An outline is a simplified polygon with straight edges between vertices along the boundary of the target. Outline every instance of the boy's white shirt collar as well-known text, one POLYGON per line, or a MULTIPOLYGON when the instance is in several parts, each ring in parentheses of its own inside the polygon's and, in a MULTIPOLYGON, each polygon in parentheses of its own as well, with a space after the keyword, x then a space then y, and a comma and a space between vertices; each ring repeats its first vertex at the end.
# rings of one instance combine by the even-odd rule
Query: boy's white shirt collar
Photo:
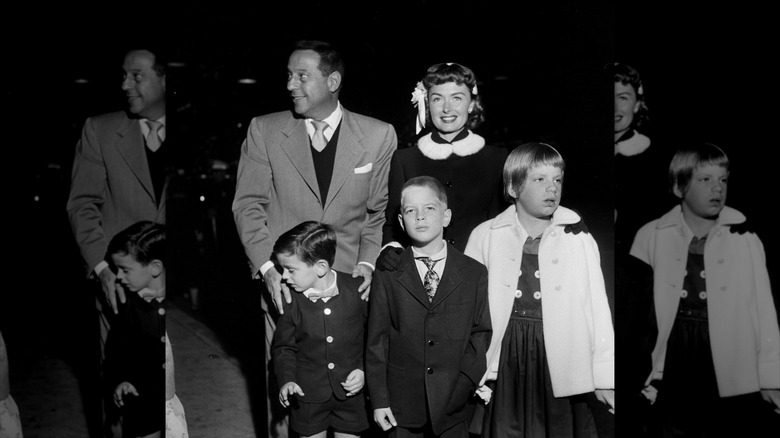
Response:
POLYGON ((443 245, 442 249, 433 255, 429 256, 423 253, 414 246, 411 247, 414 258, 416 259, 419 257, 429 257, 435 260, 446 258, 447 254, 447 246, 446 241, 442 239, 443 245))
POLYGON ((421 278, 423 280, 428 270, 427 266, 420 260, 417 258, 424 257, 428 257, 434 260, 439 260, 439 262, 434 265, 433 269, 441 279, 443 273, 447 255, 447 244, 445 240, 441 240, 444 244, 442 249, 436 253, 430 256, 423 253, 413 246, 412 247, 412 254, 416 262, 415 265, 421 278))
MULTIPOLYGON (((302 292, 308 299, 310 294, 315 293, 324 293, 335 289, 336 293, 334 295, 338 294, 337 281, 337 277, 336 271, 330 269, 333 274, 333 282, 325 289, 321 291, 314 288, 310 288, 302 292)), ((327 302, 331 297, 325 297, 321 298, 323 302, 327 302)))
POLYGON ((147 302, 151 302, 154 299, 161 303, 165 298, 165 288, 163 288, 158 291, 154 291, 147 287, 146 287, 141 290, 137 292, 139 296, 147 302), (160 297, 156 295, 162 294, 160 297), (144 291, 150 291, 145 293, 144 291))
MULTIPOLYGON (((340 102, 337 102, 337 107, 329 116, 322 120, 329 125, 324 129, 323 134, 326 140, 326 141, 330 141, 335 130, 341 120, 343 115, 343 111, 340 102)), ((310 138, 313 136, 316 129, 312 123, 312 118, 306 118, 305 121, 307 132, 310 138)))

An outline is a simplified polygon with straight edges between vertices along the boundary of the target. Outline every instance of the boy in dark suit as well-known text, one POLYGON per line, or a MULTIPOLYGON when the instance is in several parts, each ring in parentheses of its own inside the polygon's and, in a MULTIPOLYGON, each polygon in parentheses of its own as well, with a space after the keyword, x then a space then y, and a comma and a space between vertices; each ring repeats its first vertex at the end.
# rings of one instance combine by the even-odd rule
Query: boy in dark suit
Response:
POLYGON ((140 221, 116 234, 108 245, 107 258, 121 288, 126 294, 125 302, 119 304, 117 315, 107 338, 104 375, 122 419, 122 437, 159 437, 165 430, 166 379, 165 280, 166 237, 164 226, 150 221, 140 221))
POLYGON ((281 235, 274 245, 273 253, 277 263, 283 268, 282 279, 289 288, 296 291, 291 303, 284 303, 284 312, 280 317, 274 335, 272 349, 273 364, 279 387, 279 402, 285 407, 291 406, 290 428, 302 436, 324 438, 330 428, 337 438, 356 437, 369 427, 365 395, 361 391, 364 385, 364 337, 368 306, 357 291, 363 280, 332 269, 336 251, 336 234, 330 226, 314 221, 306 221, 281 235))
POLYGON ((486 368, 486 351, 492 334, 487 294, 487 271, 482 265, 467 257, 443 240, 443 231, 451 219, 451 212, 447 207, 446 189, 436 178, 421 176, 407 180, 401 191, 401 213, 398 218, 413 244, 403 252, 398 267, 392 271, 377 271, 372 281, 366 357, 368 390, 375 421, 383 430, 391 430, 390 437, 468 437, 468 425, 475 401, 473 395, 486 368))

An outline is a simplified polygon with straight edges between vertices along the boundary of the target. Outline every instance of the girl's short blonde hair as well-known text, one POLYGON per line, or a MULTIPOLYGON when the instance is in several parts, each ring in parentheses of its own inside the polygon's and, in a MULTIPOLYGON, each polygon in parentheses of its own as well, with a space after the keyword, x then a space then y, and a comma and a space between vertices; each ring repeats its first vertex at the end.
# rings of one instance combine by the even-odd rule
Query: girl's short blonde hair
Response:
POLYGON ((553 147, 548 144, 539 142, 527 142, 516 147, 509 155, 505 162, 503 170, 504 194, 505 199, 511 203, 515 200, 511 195, 509 190, 513 190, 515 194, 519 194, 530 170, 538 166, 547 165, 560 168, 562 173, 565 169, 565 163, 563 158, 559 152, 553 147))
POLYGON ((689 185, 694 172, 698 168, 710 165, 724 167, 727 171, 729 168, 729 159, 725 152, 719 147, 710 143, 703 143, 698 145, 682 147, 676 151, 671 161, 669 168, 669 177, 670 189, 673 194, 675 187, 684 193, 689 185))

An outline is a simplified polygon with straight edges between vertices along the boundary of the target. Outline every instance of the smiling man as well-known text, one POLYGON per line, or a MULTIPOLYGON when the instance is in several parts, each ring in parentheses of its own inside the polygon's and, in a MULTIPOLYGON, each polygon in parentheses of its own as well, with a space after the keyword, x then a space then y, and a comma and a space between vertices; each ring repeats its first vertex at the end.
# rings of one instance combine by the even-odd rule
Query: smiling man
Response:
POLYGON ((124 76, 120 86, 126 95, 127 109, 88 118, 84 124, 81 138, 76 147, 67 210, 73 234, 83 259, 86 277, 94 284, 100 325, 100 359, 102 364, 105 343, 111 320, 118 311, 119 303, 125 303, 125 291, 116 285, 116 277, 105 260, 108 244, 115 234, 136 222, 144 220, 160 223, 165 223, 165 164, 171 147, 165 146, 166 86, 165 66, 159 53, 144 49, 128 51, 123 62, 124 76))
MULTIPOLYGON (((282 310, 282 300, 291 301, 289 288, 283 284, 279 268, 271 260, 274 242, 293 225, 310 220, 326 223, 336 232, 337 248, 333 269, 364 278, 359 290, 366 299, 373 274, 375 259, 379 253, 387 201, 387 182, 391 157, 397 146, 397 137, 392 125, 348 110, 338 101, 344 78, 344 65, 341 54, 329 43, 316 41, 301 41, 296 43, 288 60, 286 86, 293 104, 293 109, 257 117, 251 121, 241 152, 233 209, 235 221, 250 264, 252 278, 263 279, 261 304, 265 313, 266 363, 270 357, 270 346, 278 317, 282 310)), ((280 416, 273 412, 269 421, 278 423, 280 416)), ((285 432, 273 430, 270 436, 285 432)), ((268 401, 269 408, 279 404, 268 401)))

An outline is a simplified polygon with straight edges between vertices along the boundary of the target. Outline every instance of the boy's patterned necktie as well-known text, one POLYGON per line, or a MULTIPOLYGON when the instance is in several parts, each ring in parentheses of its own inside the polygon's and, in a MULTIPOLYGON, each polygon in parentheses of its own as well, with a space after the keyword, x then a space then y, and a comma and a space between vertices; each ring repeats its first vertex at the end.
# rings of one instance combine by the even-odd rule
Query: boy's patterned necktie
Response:
POLYGON ((431 302, 435 294, 440 280, 438 275, 433 269, 436 263, 441 260, 433 260, 428 257, 421 257, 417 259, 421 261, 427 266, 428 270, 424 277, 424 288, 430 302, 431 302))

